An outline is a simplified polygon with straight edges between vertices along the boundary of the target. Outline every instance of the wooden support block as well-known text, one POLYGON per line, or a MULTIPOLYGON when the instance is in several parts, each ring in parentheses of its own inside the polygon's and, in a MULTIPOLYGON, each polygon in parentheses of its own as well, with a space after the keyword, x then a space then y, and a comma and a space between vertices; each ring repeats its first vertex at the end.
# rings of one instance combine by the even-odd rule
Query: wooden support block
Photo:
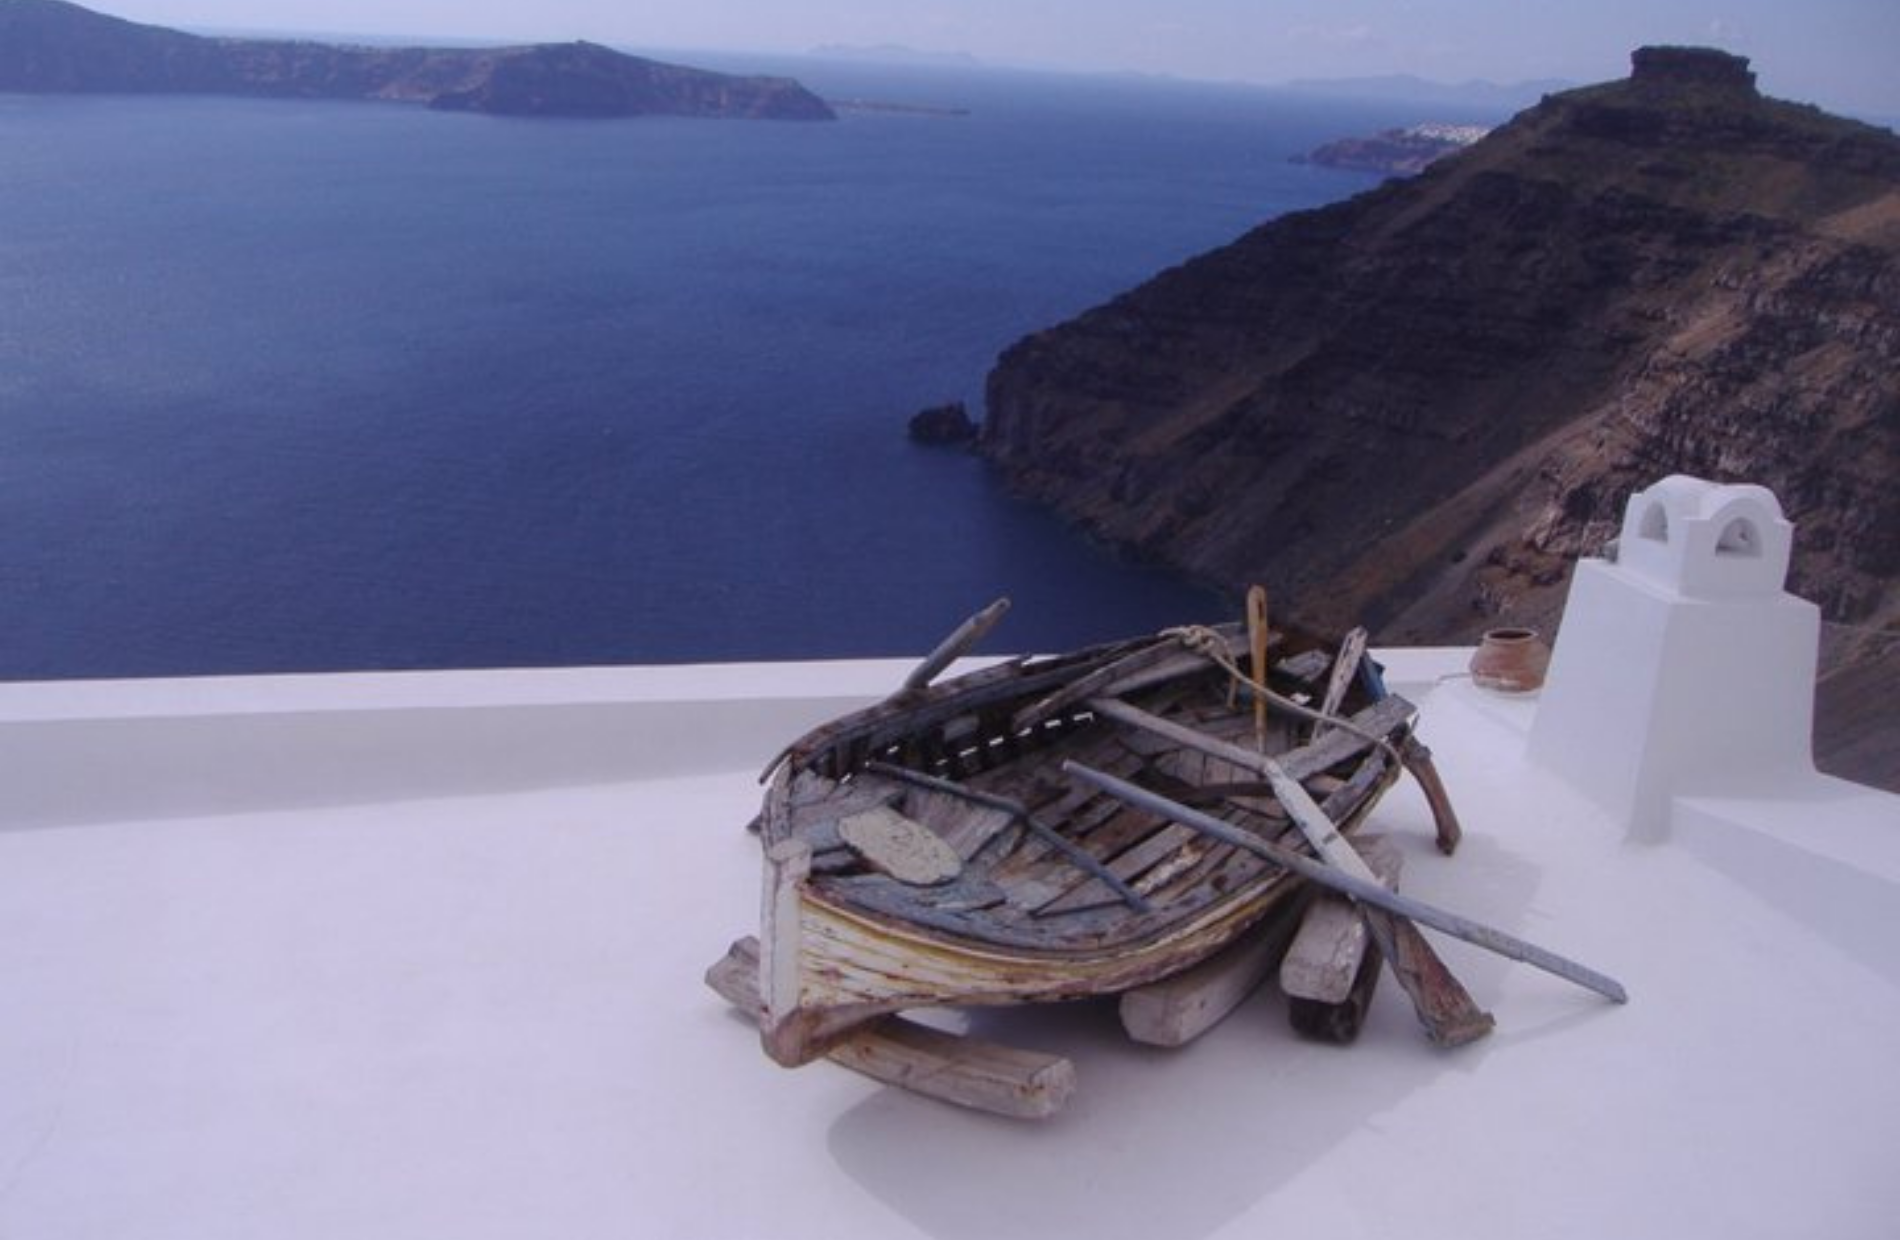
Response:
POLYGON ((1294 900, 1272 912, 1256 927, 1219 953, 1174 976, 1122 993, 1119 1005, 1120 1021, 1131 1040, 1151 1045, 1175 1048, 1196 1039, 1222 1020, 1255 990, 1281 959, 1300 922, 1305 900, 1294 900))
MULTIPOLYGON (((1012 1048, 923 1026, 897 1016, 886 1016, 859 1027, 829 1049, 829 1060, 880 1082, 971 1109, 1014 1118, 1046 1118, 1059 1110, 1075 1088, 1076 1076, 1072 1061, 1057 1056, 1012 1048)), ((734 942, 725 957, 707 970, 706 982, 755 1023, 763 1014, 759 991, 759 943, 749 935, 734 942)))
MULTIPOLYGON (((1355 904, 1343 897, 1326 894, 1312 901, 1280 967, 1280 984, 1289 998, 1336 1005, 1347 1000, 1368 950, 1369 931, 1355 904)), ((1389 888, 1396 888, 1402 860, 1398 851, 1384 836, 1366 836, 1357 841, 1358 850, 1375 876, 1389 888)))
POLYGON ((1361 1029, 1381 972, 1384 955, 1375 941, 1366 947, 1357 972, 1344 999, 1335 1004, 1288 996, 1288 1018, 1292 1028, 1303 1037, 1344 1045, 1355 1041, 1361 1029))

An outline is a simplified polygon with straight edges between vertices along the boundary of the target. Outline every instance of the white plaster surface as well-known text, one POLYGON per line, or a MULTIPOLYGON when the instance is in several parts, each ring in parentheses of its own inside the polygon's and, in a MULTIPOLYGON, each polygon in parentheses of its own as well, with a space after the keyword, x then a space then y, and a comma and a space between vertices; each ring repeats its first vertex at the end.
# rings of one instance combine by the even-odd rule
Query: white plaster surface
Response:
POLYGON ((1202 1042, 1174 1052, 1127 1044, 1106 1005, 978 1016, 991 1036, 1072 1055, 1081 1085, 1065 1112, 1041 1126, 972 1115, 877 1086, 827 1064, 778 1069, 699 977, 757 915, 756 770, 790 731, 898 680, 904 665, 658 672, 457 674, 449 680, 12 687, 0 694, 0 752, 17 752, 0 792, 0 1238, 598 1237, 1329 1237, 1891 1237, 1899 1214, 1900 978, 1889 956, 1900 944, 1899 801, 1837 784, 1777 802, 1771 790, 1680 803, 1668 843, 1634 843, 1589 799, 1523 758, 1537 697, 1499 698, 1457 678, 1465 651, 1387 655, 1392 686, 1414 698, 1468 833, 1457 858, 1436 855, 1423 799, 1401 785, 1374 818, 1405 850, 1406 889, 1611 972, 1631 989, 1626 1008, 1451 940, 1440 950, 1500 1023, 1494 1037, 1453 1053, 1432 1048, 1388 980, 1354 1048, 1299 1043, 1276 996, 1263 992, 1202 1042), (651 752, 596 751, 574 764, 536 749, 582 742, 601 720, 651 752), (295 725, 232 761, 229 746, 269 715, 295 725), (172 727, 196 697, 198 723, 172 727))

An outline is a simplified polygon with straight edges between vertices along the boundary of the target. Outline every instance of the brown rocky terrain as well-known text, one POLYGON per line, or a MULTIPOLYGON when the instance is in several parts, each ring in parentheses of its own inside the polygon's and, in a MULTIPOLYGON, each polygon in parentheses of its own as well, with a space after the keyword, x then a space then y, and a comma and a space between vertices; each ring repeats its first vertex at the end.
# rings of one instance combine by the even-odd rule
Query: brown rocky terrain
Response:
POLYGON ((1860 771, 1900 782, 1895 713, 1854 669, 1888 667, 1900 614, 1900 141, 1890 132, 1760 96, 1743 59, 1698 49, 1642 49, 1627 80, 1550 96, 1465 152, 1339 205, 1283 217, 1067 323, 1013 345, 990 375, 982 449, 1019 491, 1052 505, 1104 540, 1232 589, 1263 580, 1291 612, 1322 626, 1367 621, 1384 642, 1467 641, 1500 622, 1555 628, 1572 562, 1613 536, 1629 492, 1674 471, 1771 486, 1798 527, 1791 589, 1820 603, 1831 622, 1828 671, 1835 698, 1879 711, 1886 755, 1860 771))
POLYGON ((207 38, 121 20, 59 0, 0 0, 0 91, 31 93, 223 94, 409 102, 441 109, 516 115, 595 117, 659 115, 810 120, 835 119, 829 106, 791 79, 726 75, 644 59, 588 43, 474 49, 349 47, 306 41, 207 38))

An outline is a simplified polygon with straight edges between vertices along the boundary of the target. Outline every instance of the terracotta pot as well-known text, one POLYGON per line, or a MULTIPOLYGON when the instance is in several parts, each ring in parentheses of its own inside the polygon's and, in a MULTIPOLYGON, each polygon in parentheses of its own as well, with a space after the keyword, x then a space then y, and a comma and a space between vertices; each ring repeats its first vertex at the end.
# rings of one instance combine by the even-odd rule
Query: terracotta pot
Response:
POLYGON ((1536 630, 1524 628, 1500 628, 1486 632, 1470 663, 1470 669, 1474 682, 1481 687, 1499 692, 1518 693, 1535 691, 1543 684, 1551 655, 1550 646, 1542 641, 1536 630))

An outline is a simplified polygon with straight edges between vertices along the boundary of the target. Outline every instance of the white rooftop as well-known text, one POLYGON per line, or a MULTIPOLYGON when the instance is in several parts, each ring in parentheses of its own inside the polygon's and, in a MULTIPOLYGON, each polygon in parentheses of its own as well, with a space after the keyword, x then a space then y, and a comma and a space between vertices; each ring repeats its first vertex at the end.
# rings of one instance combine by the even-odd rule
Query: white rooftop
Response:
POLYGON ((805 725, 885 693, 909 667, 898 663, 308 677, 0 687, 0 1236, 9 1237, 743 1237, 1388 1237, 1887 1237, 1900 1217, 1900 800, 1819 776, 1746 779, 1668 800, 1664 827, 1641 834, 1525 753, 1540 698, 1492 695, 1460 677, 1468 651, 1384 651, 1391 687, 1414 699, 1467 833, 1456 858, 1438 856, 1424 800, 1403 784, 1375 814, 1405 851, 1405 890, 1568 954, 1627 983, 1625 1007, 1449 939, 1434 940, 1499 1026, 1494 1036, 1454 1052, 1434 1049, 1388 978, 1358 1044, 1346 1049, 1297 1041, 1270 985, 1201 1042, 1170 1052, 1128 1044, 1108 1006, 981 1016, 991 1037, 1073 1057, 1081 1084, 1062 1114, 1040 1124, 982 1116, 881 1087, 830 1064, 778 1069, 700 976, 758 917, 757 770, 805 725))

